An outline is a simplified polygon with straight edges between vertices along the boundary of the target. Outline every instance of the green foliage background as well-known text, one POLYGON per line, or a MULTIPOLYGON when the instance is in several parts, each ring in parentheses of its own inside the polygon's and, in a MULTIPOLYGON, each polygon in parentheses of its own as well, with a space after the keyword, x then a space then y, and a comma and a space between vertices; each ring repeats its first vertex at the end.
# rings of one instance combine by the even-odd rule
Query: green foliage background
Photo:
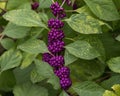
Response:
POLYGON ((52 3, 52 0, 36 0, 40 4, 39 8, 35 11, 31 10, 31 6, 32 0, 0 0, 0 52, 1 56, 0 57, 0 96, 69 96, 68 93, 70 93, 74 96, 120 96, 120 34, 120 0, 71 0, 77 4, 78 8, 79 9, 73 10, 65 4, 64 6, 67 16, 63 21, 65 22, 64 31, 66 36, 64 39, 65 43, 66 43, 64 55, 65 61, 65 65, 71 69, 71 78, 73 83, 70 89, 66 92, 60 88, 59 79, 55 76, 52 68, 46 63, 42 61, 42 53, 49 52, 47 48, 47 34, 49 30, 47 27, 47 22, 49 18, 53 17, 49 8, 52 3), (112 89, 112 87, 113 91, 107 91, 112 89))

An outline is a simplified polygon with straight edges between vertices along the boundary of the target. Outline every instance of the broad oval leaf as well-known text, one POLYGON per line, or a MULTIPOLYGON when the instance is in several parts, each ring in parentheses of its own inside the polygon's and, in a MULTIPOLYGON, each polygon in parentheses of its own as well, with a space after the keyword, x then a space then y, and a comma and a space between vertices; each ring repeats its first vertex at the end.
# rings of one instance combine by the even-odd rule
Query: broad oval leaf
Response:
POLYGON ((120 18, 120 17, 119 13, 118 13, 116 8, 112 0, 84 0, 85 2, 94 14, 101 19, 108 21, 110 21, 119 20, 120 18))
POLYGON ((17 9, 19 10, 14 10, 10 11, 3 15, 4 18, 9 21, 17 25, 31 27, 46 27, 42 21, 41 20, 39 15, 34 11, 27 9, 29 10, 25 9, 17 9))
POLYGON ((17 38, 22 38, 26 36, 28 32, 28 30, 29 32, 31 28, 22 26, 17 26, 17 25, 12 23, 8 23, 8 24, 3 32, 3 34, 7 35, 8 37, 17 38))
MULTIPOLYGON (((44 79, 42 78, 47 79, 49 80, 47 82, 51 84, 52 84, 55 89, 59 89, 60 88, 59 79, 55 74, 54 75, 53 68, 47 63, 42 61, 36 60, 35 59, 36 69, 38 73, 38 77, 39 76, 41 76, 42 80, 41 78, 42 81, 44 79)), ((39 77, 39 78, 40 78, 41 77, 39 77)))
POLYGON ((93 59, 101 55, 95 50, 96 49, 92 47, 88 42, 84 41, 80 40, 82 41, 78 40, 80 41, 75 41, 75 42, 70 44, 64 47, 68 50, 68 52, 75 56, 79 58, 88 60, 93 59))
POLYGON ((52 0, 39 0, 40 4, 40 8, 49 8, 52 3, 52 0))
POLYGON ((19 50, 18 52, 16 49, 16 51, 12 49, 7 51, 0 57, 0 61, 1 71, 2 72, 9 69, 19 66, 21 62, 22 58, 22 55, 19 50))
POLYGON ((15 86, 13 91, 14 95, 15 96, 48 96, 48 92, 47 89, 46 89, 43 87, 36 85, 34 85, 30 83, 26 83, 24 84, 15 86))
POLYGON ((86 34, 97 34, 102 33, 100 22, 96 19, 87 14, 83 13, 78 13, 80 14, 75 14, 70 17, 69 19, 65 19, 65 20, 69 25, 72 29, 79 33, 86 34))
POLYGON ((107 63, 110 69, 114 72, 120 73, 120 57, 114 57, 116 58, 111 58, 107 63))
POLYGON ((33 54, 44 53, 44 52, 48 52, 48 50, 46 44, 45 45, 44 41, 35 39, 30 39, 28 40, 22 44, 17 47, 23 51, 33 54))
POLYGON ((70 96, 64 91, 63 90, 59 96, 70 96))
POLYGON ((76 84, 72 86, 73 90, 79 94, 77 95, 84 96, 102 96, 102 94, 103 94, 105 90, 100 86, 93 82, 90 81, 86 81, 82 83, 76 83, 76 84))

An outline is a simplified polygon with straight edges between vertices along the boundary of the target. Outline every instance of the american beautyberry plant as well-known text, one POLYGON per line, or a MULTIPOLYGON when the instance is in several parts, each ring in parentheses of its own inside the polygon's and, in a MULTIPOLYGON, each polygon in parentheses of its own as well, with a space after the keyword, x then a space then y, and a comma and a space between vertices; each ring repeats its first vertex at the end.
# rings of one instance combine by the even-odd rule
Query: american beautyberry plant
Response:
POLYGON ((120 0, 0 0, 0 96, 120 96, 120 45, 120 6, 120 0))

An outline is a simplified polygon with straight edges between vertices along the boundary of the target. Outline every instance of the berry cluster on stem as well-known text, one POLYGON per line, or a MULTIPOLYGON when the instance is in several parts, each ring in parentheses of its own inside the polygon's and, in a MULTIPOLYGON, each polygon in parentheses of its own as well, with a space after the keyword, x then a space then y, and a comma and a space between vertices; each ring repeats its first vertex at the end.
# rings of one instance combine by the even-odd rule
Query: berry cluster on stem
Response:
POLYGON ((57 18, 51 18, 48 22, 48 26, 50 29, 50 31, 48 33, 48 51, 49 49, 50 53, 44 53, 43 56, 43 61, 46 62, 52 66, 54 70, 55 75, 59 77, 60 81, 61 88, 65 90, 68 90, 69 88, 72 84, 72 82, 70 78, 70 69, 68 67, 64 66, 64 58, 61 54, 61 53, 64 49, 65 44, 63 40, 64 36, 65 37, 64 33, 62 29, 64 25, 64 24, 65 23, 60 20, 63 19, 66 15, 66 14, 63 7, 62 7, 64 3, 67 3, 69 6, 71 1, 69 0, 63 0, 63 2, 61 6, 60 5, 58 2, 53 2, 55 3, 51 4, 50 8, 51 8, 53 15, 57 18))

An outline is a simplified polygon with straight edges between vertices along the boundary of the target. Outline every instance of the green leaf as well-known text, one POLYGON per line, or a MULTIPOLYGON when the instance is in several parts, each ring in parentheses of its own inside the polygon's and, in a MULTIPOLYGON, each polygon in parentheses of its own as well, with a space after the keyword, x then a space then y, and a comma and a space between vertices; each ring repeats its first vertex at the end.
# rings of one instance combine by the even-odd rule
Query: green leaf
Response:
POLYGON ((116 40, 120 41, 120 36, 119 34, 116 38, 116 40))
POLYGON ((81 80, 93 80, 99 77, 104 73, 105 65, 100 62, 96 60, 84 60, 78 59, 77 61, 73 63, 69 66, 71 70, 71 77, 75 79, 76 81, 81 80), (75 70, 75 69, 79 69, 80 70, 75 70))
POLYGON ((17 9, 19 10, 14 10, 10 11, 3 15, 4 18, 9 21, 17 25, 29 27, 45 27, 46 28, 45 24, 41 21, 40 17, 35 11, 24 9, 17 9))
POLYGON ((18 52, 16 49, 16 51, 12 49, 7 51, 0 57, 1 73, 2 72, 9 69, 19 66, 21 62, 22 58, 22 55, 19 50, 18 52))
POLYGON ((65 65, 68 65, 72 63, 78 59, 78 58, 73 55, 71 55, 66 49, 64 57, 65 61, 65 65))
POLYGON ((107 63, 110 69, 114 72, 120 73, 120 57, 113 57, 115 58, 111 58, 107 63))
POLYGON ((37 83, 45 79, 45 78, 40 75, 37 71, 35 67, 32 71, 30 76, 31 78, 32 83, 37 83))
POLYGON ((7 35, 8 37, 15 38, 22 38, 26 36, 28 32, 28 30, 29 32, 31 28, 26 27, 22 26, 18 26, 18 25, 12 23, 8 23, 8 24, 3 32, 3 34, 7 35))
POLYGON ((108 79, 103 81, 101 84, 101 86, 105 88, 105 89, 109 89, 110 90, 113 85, 116 84, 120 84, 120 78, 119 80, 120 76, 120 75, 115 75, 117 76, 112 76, 108 79))
POLYGON ((15 9, 24 4, 29 2, 31 0, 8 0, 7 5, 7 10, 10 10, 15 9))
POLYGON ((78 40, 80 41, 75 41, 75 42, 70 44, 64 47, 68 50, 68 52, 75 56, 79 58, 88 60, 93 59, 101 55, 89 44, 89 43, 85 41, 82 41, 78 40))
POLYGON ((102 94, 103 94, 105 90, 100 86, 93 82, 90 81, 86 81, 82 83, 76 83, 76 84, 72 86, 73 90, 79 94, 77 95, 84 96, 102 96, 102 94))
POLYGON ((8 70, 9 71, 5 71, 1 74, 0 75, 0 90, 7 91, 11 91, 16 83, 14 75, 12 71, 8 70), (8 78, 10 79, 7 79, 8 78))
POLYGON ((112 88, 113 91, 106 90, 103 95, 104 96, 120 96, 120 84, 115 84, 112 88))
POLYGON ((120 18, 120 17, 119 13, 118 13, 116 8, 112 0, 84 0, 85 2, 94 14, 95 15, 101 19, 108 21, 110 21, 119 20, 120 18))
POLYGON ((23 69, 29 66, 33 61, 37 55, 38 54, 33 54, 25 53, 24 52, 23 57, 24 58, 21 64, 20 68, 23 69))
POLYGON ((52 3, 52 0, 39 0, 40 6, 40 8, 49 8, 52 3))
POLYGON ((33 54, 44 53, 44 52, 48 52, 48 50, 46 44, 41 40, 34 39, 30 39, 28 40, 22 44, 17 47, 23 51, 33 54))
POLYGON ((70 96, 64 91, 63 90, 59 96, 70 96))
POLYGON ((14 96, 48 96, 48 91, 44 88, 40 86, 34 85, 30 83, 26 83, 24 84, 15 86, 14 91, 13 89, 14 96))
POLYGON ((6 39, 2 39, 0 42, 3 47, 8 50, 9 49, 13 47, 15 47, 15 43, 12 39, 8 38, 4 38, 6 39))
POLYGON ((60 88, 59 81, 58 77, 56 76, 55 75, 51 66, 47 63, 42 61, 36 60, 35 59, 36 69, 38 73, 40 77, 41 75, 41 78, 48 79, 48 81, 47 82, 52 84, 53 85, 55 89, 59 89, 60 88))
POLYGON ((79 33, 86 34, 97 34, 102 33, 101 27, 100 26, 100 22, 96 19, 87 14, 83 13, 78 13, 80 14, 75 14, 70 17, 69 19, 65 19, 65 20, 69 25, 72 29, 79 33))
MULTIPOLYGON (((48 17, 47 14, 46 14, 42 12, 40 12, 39 15, 42 21, 46 23, 46 25, 48 21, 48 17)), ((45 1, 46 0, 44 0, 44 1, 45 1)))
POLYGON ((34 67, 33 65, 29 66, 27 68, 21 69, 18 67, 13 70, 16 81, 17 84, 22 84, 26 82, 30 82, 30 74, 34 67))

